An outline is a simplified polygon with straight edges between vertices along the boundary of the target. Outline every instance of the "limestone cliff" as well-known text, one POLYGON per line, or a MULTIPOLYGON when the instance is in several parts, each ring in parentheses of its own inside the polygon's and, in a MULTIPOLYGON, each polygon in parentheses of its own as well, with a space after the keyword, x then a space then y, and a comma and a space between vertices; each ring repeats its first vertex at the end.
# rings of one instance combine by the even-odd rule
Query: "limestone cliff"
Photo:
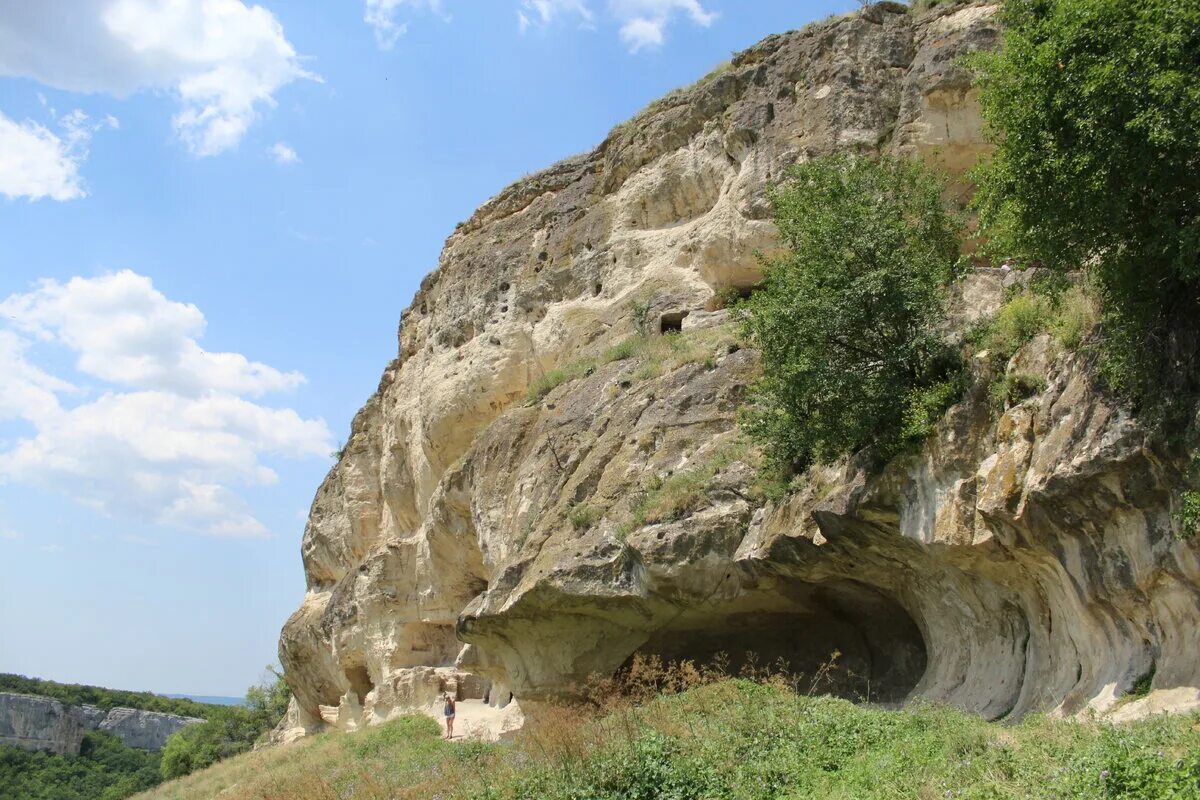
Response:
MULTIPOLYGON (((280 656, 296 698, 288 722, 294 733, 328 724, 349 728, 429 703, 439 691, 525 705, 573 691, 589 674, 613 672, 637 651, 687 658, 754 652, 804 670, 840 651, 845 690, 889 701, 923 695, 993 716, 1110 706, 1139 677, 1154 671, 1154 691, 1141 705, 1197 701, 1197 549, 1170 537, 1170 493, 1176 465, 1146 445, 1143 431, 1090 387, 1086 366, 1040 342, 1018 354, 1014 368, 1045 374, 1047 390, 998 415, 977 395, 953 408, 923 452, 873 474, 851 460, 808 476, 808 488, 781 506, 761 505, 748 490, 754 474, 736 436, 735 414, 757 362, 727 337, 715 297, 758 282, 758 253, 776 246, 765 191, 796 160, 839 150, 881 151, 938 161, 959 176, 985 149, 973 90, 956 57, 998 42, 994 4, 947 3, 919 16, 891 2, 763 41, 696 85, 671 94, 615 130, 598 148, 510 186, 458 227, 400 323, 399 354, 356 419, 345 450, 317 493, 302 543, 309 593, 281 633, 280 656), (668 514, 644 514, 645 501, 671 479, 690 481, 691 499, 668 514), (686 335, 611 352, 638 330, 686 335), (528 388, 538 381, 551 391, 526 402, 528 388)), ((984 314, 999 301, 1001 275, 981 271, 959 289, 963 314, 984 314)))
POLYGON ((168 737, 188 725, 204 721, 200 719, 171 714, 124 708, 103 709, 87 705, 71 706, 47 697, 6 693, 0 693, 0 744, 12 745, 30 750, 39 750, 68 755, 78 755, 84 736, 88 731, 99 730, 112 734, 129 747, 148 750, 159 750, 164 746, 168 737))

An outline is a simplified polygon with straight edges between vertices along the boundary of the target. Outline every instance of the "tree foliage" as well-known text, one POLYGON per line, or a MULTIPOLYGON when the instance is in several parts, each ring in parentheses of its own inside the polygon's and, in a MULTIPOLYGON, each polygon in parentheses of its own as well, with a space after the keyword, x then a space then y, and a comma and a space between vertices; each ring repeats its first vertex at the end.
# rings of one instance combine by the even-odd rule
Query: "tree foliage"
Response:
POLYGON ((931 414, 939 415, 958 394, 959 359, 938 331, 946 287, 954 275, 960 223, 941 201, 942 182, 924 167, 911 161, 838 156, 794 166, 785 182, 771 194, 775 219, 787 253, 765 264, 764 284, 742 307, 745 332, 762 354, 763 374, 742 422, 752 437, 765 446, 769 466, 785 474, 808 464, 872 446, 886 458, 929 431, 931 414))
POLYGON ((0 745, 0 800, 118 800, 153 787, 160 782, 159 754, 130 748, 110 734, 96 731, 85 734, 80 756, 57 755, 43 752, 30 752, 14 747, 0 745))
POLYGON ((248 689, 244 706, 221 707, 211 712, 206 722, 189 726, 172 735, 167 741, 162 753, 161 774, 166 779, 180 777, 229 757, 249 750, 284 717, 291 695, 282 674, 268 666, 269 678, 248 689))
POLYGON ((1173 0, 1008 0, 1003 9, 1004 47, 998 52, 978 57, 983 112, 997 150, 981 175, 978 204, 984 229, 1002 255, 1037 259, 1058 270, 1091 268, 1104 301, 1105 371, 1112 385, 1128 394, 1147 415, 1171 422, 1170 400, 1195 396, 1200 383, 1194 356, 1200 337, 1200 4, 1173 0))

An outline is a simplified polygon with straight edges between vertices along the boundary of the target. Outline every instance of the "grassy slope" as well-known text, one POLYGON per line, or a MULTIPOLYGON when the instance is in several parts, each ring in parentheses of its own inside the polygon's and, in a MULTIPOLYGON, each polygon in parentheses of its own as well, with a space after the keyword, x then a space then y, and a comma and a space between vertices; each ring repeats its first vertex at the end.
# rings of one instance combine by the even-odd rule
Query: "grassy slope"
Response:
POLYGON ((244 755, 140 796, 148 800, 264 800, 310 800, 408 798, 569 798, 581 800, 720 798, 755 800, 762 798, 1200 798, 1200 716, 1162 717, 1129 726, 1031 719, 1014 726, 996 725, 948 708, 920 704, 902 711, 873 710, 830 698, 805 698, 775 687, 728 680, 595 720, 557 712, 514 745, 448 744, 439 740, 435 723, 425 718, 406 718, 356 734, 326 734, 289 746, 244 755))

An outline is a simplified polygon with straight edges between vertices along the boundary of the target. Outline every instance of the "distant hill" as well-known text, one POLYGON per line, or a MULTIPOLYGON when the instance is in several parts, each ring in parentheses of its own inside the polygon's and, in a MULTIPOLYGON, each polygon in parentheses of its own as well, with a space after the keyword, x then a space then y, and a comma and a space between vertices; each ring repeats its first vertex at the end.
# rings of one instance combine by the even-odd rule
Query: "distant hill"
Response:
POLYGON ((69 705, 91 705, 107 710, 117 707, 122 707, 194 717, 207 718, 217 709, 223 706, 240 703, 225 702, 231 698, 207 698, 203 701, 144 692, 117 690, 87 685, 61 683, 0 672, 0 691, 51 697, 69 705))
POLYGON ((185 699, 204 704, 232 706, 243 705, 246 700, 242 697, 218 696, 208 696, 181 694, 166 694, 165 697, 176 699, 185 699))

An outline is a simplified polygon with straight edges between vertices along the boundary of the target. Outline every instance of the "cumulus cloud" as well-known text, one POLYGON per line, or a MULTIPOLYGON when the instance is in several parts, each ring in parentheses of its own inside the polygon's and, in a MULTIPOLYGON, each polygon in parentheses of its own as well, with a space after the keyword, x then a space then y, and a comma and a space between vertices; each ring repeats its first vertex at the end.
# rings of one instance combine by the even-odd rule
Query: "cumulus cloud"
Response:
POLYGON ((217 536, 264 536, 268 531, 232 487, 269 485, 278 479, 264 458, 303 458, 327 455, 332 437, 323 420, 303 418, 293 409, 268 407, 250 398, 295 387, 304 380, 297 372, 284 372, 236 353, 209 353, 198 344, 207 323, 196 306, 170 300, 156 290, 148 278, 126 271, 94 278, 75 278, 65 283, 44 281, 31 291, 0 300, 0 372, 0 419, 20 419, 30 424, 34 431, 0 453, 0 480, 31 483, 68 494, 105 513, 194 530, 217 536), (54 348, 74 354, 79 380, 71 382, 55 376, 32 363, 37 348, 54 348))
POLYGON ((290 146, 283 142, 277 142, 268 149, 268 153, 273 160, 278 164, 283 165, 291 165, 299 162, 299 157, 296 151, 290 146))
POLYGON ((0 75, 26 77, 60 89, 83 92, 108 92, 120 96, 142 89, 167 89, 174 93, 180 106, 172 121, 177 134, 192 152, 201 156, 217 154, 236 145, 264 107, 274 106, 274 93, 297 78, 317 78, 305 70, 276 17, 263 7, 231 0, 0 0, 0 75))
MULTIPOLYGON (((716 20, 718 14, 706 10, 698 0, 609 0, 607 5, 609 14, 619 25, 619 36, 632 52, 662 45, 665 39, 665 30, 674 18, 681 14, 688 17, 696 24, 707 27, 716 20)), ((589 25, 594 18, 586 0, 520 0, 517 12, 519 30, 523 33, 533 26, 544 27, 561 17, 575 17, 589 25)))
POLYGON ((49 280, 41 282, 34 291, 0 300, 0 316, 7 317, 10 325, 43 340, 58 342, 78 354, 77 368, 83 373, 119 385, 168 391, 193 397, 212 391, 255 395, 294 388, 305 380, 298 372, 284 373, 235 353, 214 353, 203 350, 198 343, 207 323, 197 306, 171 301, 155 289, 150 279, 127 270, 97 278, 74 278, 64 284, 49 280))
POLYGON ((402 9, 431 11, 446 18, 442 5, 442 0, 366 0, 365 6, 364 19, 373 29, 378 46, 382 49, 391 49, 399 38, 407 32, 408 23, 398 21, 398 17, 402 9))

